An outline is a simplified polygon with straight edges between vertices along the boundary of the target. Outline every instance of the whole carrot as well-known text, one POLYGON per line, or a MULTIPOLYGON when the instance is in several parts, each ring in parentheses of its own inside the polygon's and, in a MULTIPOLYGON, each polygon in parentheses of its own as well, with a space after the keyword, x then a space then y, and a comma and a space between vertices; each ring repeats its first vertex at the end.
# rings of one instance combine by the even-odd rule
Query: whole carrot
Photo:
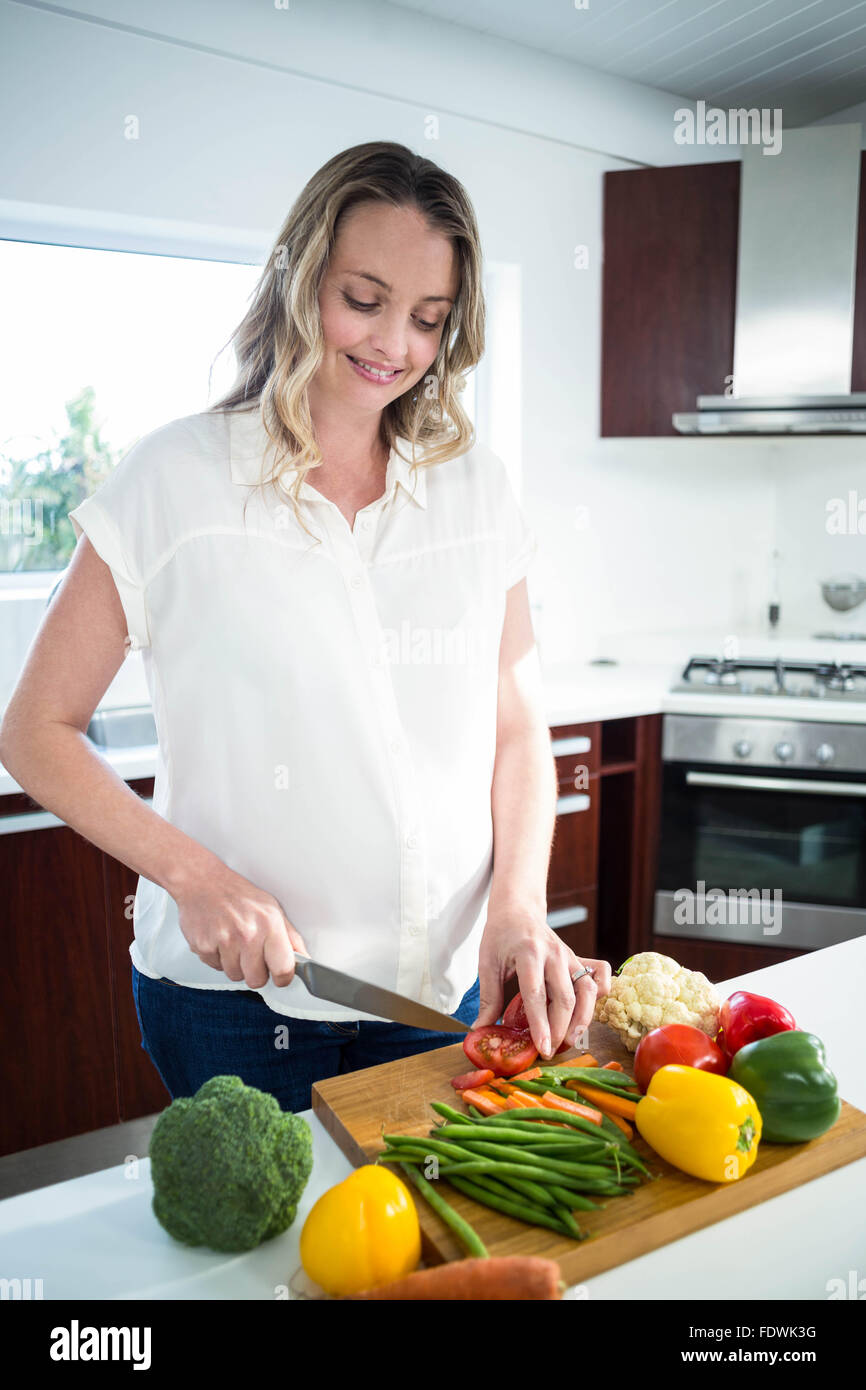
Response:
POLYGON ((465 1259, 417 1271, 397 1281, 353 1295, 353 1300, 436 1301, 547 1301, 559 1299, 563 1287, 557 1262, 538 1257, 505 1256, 483 1259, 465 1259))

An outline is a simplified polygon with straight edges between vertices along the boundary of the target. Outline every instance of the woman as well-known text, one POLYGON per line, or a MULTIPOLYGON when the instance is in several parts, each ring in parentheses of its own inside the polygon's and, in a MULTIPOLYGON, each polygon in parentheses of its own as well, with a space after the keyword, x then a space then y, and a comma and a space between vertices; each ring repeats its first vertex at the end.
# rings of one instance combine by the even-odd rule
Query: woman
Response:
POLYGON ((608 964, 578 959, 546 924, 545 888, 557 793, 524 577, 535 546, 498 457, 477 445, 457 394, 484 349, 480 248, 472 206, 458 181, 400 145, 376 142, 343 151, 313 176, 288 215, 234 341, 240 371, 231 394, 208 411, 171 422, 142 438, 98 491, 71 513, 80 540, 32 648, 0 731, 0 757, 31 797, 141 875, 134 907, 133 984, 143 1042, 172 1096, 190 1094, 211 1075, 231 1072, 277 1096, 283 1108, 306 1109, 315 1079, 441 1045, 454 1039, 375 1020, 312 997, 294 974, 295 950, 471 1022, 494 1023, 502 1011, 504 981, 517 974, 535 1044, 546 1057, 589 1024, 597 989, 608 991, 608 964), (129 648, 142 651, 160 741, 153 807, 146 806, 98 756, 83 731, 129 648))

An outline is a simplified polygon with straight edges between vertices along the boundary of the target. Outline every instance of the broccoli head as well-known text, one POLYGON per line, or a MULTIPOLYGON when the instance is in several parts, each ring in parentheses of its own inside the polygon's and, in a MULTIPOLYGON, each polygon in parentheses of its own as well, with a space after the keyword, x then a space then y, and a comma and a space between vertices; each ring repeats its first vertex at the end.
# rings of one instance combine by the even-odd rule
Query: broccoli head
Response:
POLYGON ((193 1097, 176 1098, 161 1114, 153 1130, 149 1150, 154 1191, 153 1210, 159 1222, 173 1238, 190 1246, 203 1245, 220 1252, 247 1251, 290 1227, 312 1168, 312 1138, 309 1125, 302 1117, 282 1110, 274 1096, 247 1085, 236 1075, 221 1075, 206 1081, 193 1097))

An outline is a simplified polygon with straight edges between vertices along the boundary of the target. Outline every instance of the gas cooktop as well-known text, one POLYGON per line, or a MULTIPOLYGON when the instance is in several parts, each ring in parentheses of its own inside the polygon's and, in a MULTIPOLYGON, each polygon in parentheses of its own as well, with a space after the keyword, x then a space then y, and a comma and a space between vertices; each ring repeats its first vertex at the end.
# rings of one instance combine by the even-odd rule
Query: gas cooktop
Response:
POLYGON ((690 658, 679 683, 672 687, 672 693, 785 697, 866 702, 866 666, 836 662, 751 658, 733 659, 705 656, 690 658))

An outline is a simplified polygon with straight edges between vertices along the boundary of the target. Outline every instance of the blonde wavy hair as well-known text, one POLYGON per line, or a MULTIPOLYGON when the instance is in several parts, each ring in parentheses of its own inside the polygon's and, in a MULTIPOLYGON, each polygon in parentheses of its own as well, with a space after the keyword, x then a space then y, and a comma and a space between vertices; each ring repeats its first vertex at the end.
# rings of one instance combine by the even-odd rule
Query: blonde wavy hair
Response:
POLYGON ((480 239, 471 200, 458 180, 431 161, 398 143, 379 141, 354 146, 335 155, 308 181, 286 217, 256 285, 248 311, 229 339, 239 367, 230 392, 209 408, 210 413, 255 407, 274 450, 273 465, 262 483, 278 485, 289 471, 298 470, 293 483, 285 488, 299 521, 298 494, 306 474, 323 461, 314 432, 306 391, 324 356, 318 295, 342 218, 358 204, 375 202, 418 209, 430 227, 450 238, 459 260, 459 289, 442 329, 439 350, 425 377, 383 408, 380 430, 382 444, 390 451, 400 436, 412 445, 412 468, 445 461, 466 451, 474 441, 474 427, 459 401, 468 371, 477 364, 484 352, 485 320, 480 239))

